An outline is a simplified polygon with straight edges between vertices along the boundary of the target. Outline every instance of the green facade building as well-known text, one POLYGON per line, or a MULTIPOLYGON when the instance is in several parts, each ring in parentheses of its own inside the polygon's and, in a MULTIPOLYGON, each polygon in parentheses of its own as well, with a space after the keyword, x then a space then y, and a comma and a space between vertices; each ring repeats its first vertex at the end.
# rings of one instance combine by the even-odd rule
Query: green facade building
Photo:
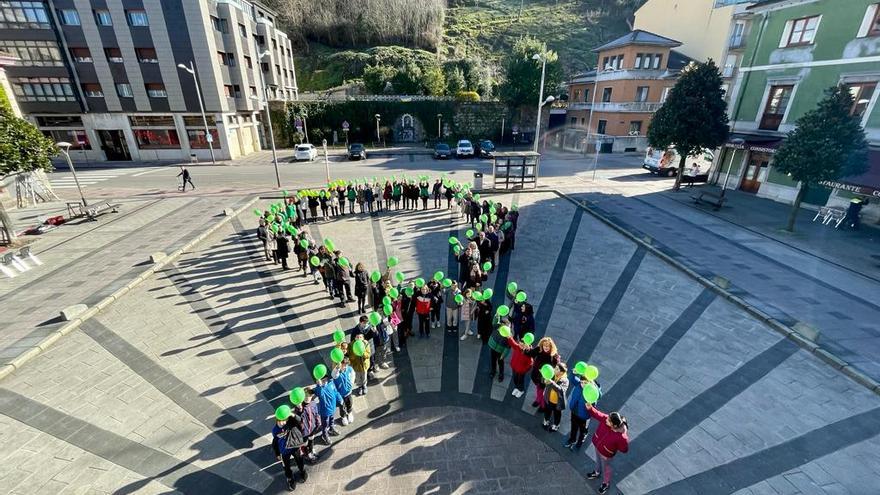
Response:
POLYGON ((858 177, 844 177, 823 187, 811 188, 805 200, 807 204, 845 207, 854 194, 874 198, 863 212, 864 217, 880 217, 880 111, 876 107, 880 74, 880 6, 876 0, 764 0, 745 7, 733 17, 728 60, 736 60, 737 67, 727 80, 731 131, 731 139, 717 155, 712 181, 729 189, 737 189, 782 202, 792 202, 800 184, 773 169, 773 154, 798 118, 814 107, 828 87, 845 84, 856 100, 851 112, 860 117, 872 148, 870 155, 871 169, 858 177))

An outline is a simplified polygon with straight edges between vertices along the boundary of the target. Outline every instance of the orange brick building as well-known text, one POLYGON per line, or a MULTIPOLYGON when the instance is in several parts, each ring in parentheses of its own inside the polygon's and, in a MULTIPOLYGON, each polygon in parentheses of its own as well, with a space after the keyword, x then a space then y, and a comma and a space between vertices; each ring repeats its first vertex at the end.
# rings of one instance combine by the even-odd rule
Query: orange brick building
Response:
POLYGON ((598 56, 599 65, 596 70, 577 75, 569 83, 569 97, 565 124, 570 128, 580 128, 588 133, 609 136, 645 136, 654 112, 661 106, 671 88, 675 83, 681 69, 690 62, 689 58, 672 49, 682 44, 677 41, 642 30, 635 30, 619 38, 594 49, 598 56))

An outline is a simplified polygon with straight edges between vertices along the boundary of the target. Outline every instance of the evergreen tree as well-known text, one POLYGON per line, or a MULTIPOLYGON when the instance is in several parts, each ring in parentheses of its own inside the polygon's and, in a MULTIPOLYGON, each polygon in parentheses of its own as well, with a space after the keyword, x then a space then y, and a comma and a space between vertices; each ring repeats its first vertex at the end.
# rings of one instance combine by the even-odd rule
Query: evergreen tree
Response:
POLYGON ((446 81, 447 88, 446 89, 448 95, 454 95, 465 89, 465 79, 462 70, 457 67, 452 67, 447 76, 446 81))
POLYGON ((505 80, 501 90, 500 98, 514 108, 524 105, 537 105, 540 92, 542 61, 533 59, 534 54, 544 54, 547 58, 544 93, 545 96, 555 94, 562 79, 562 70, 556 53, 547 49, 546 44, 530 37, 524 37, 516 42, 505 68, 505 80))
POLYGON ((692 63, 683 69, 675 86, 671 89, 667 98, 662 106, 653 116, 647 136, 651 146, 663 150, 671 146, 675 147, 680 156, 678 171, 673 190, 679 190, 686 162, 688 156, 699 153, 704 149, 713 149, 722 145, 727 139, 729 130, 721 78, 717 67, 711 59, 704 63, 692 63))
POLYGON ((790 175, 792 179, 800 182, 800 187, 791 209, 786 229, 793 232, 798 210, 803 199, 812 184, 827 180, 836 180, 842 177, 854 175, 864 172, 867 168, 867 141, 858 117, 851 115, 854 101, 848 90, 843 86, 827 88, 825 98, 819 102, 816 108, 806 113, 796 121, 796 128, 790 132, 774 156, 773 166, 779 171, 790 175))

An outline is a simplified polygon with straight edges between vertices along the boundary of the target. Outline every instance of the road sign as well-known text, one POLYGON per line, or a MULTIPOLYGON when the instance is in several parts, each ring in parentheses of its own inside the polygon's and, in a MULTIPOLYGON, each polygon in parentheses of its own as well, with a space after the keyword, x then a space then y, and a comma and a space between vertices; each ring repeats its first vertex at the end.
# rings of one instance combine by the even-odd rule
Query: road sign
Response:
POLYGON ((349 123, 347 121, 343 121, 342 126, 343 131, 348 131, 350 127, 349 123))

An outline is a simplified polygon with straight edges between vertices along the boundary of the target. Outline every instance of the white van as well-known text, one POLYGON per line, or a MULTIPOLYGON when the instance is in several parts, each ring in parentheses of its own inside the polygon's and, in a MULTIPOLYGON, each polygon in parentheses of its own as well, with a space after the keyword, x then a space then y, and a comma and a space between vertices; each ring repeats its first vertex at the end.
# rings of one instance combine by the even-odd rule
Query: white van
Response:
MULTIPOLYGON (((643 163, 643 168, 654 174, 670 177, 674 177, 677 173, 680 157, 674 147, 670 147, 665 150, 648 147, 646 153, 643 163)), ((702 175, 707 174, 711 167, 714 157, 714 153, 710 150, 706 149, 699 153, 688 157, 686 161, 686 171, 693 170, 696 163, 696 169, 692 175, 702 175)))

